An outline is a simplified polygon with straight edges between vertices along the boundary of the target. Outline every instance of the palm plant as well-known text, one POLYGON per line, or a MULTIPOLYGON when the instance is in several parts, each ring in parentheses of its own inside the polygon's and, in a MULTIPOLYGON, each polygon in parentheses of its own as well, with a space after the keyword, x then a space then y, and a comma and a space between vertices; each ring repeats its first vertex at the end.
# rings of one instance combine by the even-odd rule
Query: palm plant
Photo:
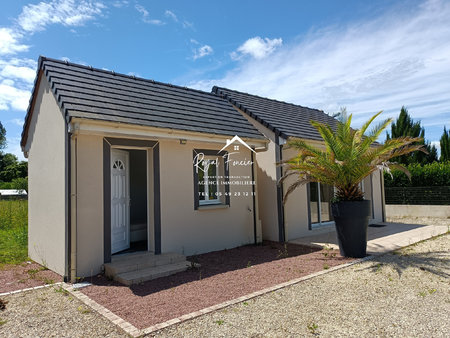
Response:
POLYGON ((298 149, 298 155, 281 163, 286 170, 280 182, 285 181, 288 177, 295 176, 296 180, 287 188, 284 198, 285 204, 288 196, 298 187, 309 182, 318 182, 335 187, 335 201, 358 201, 363 200, 363 193, 360 187, 360 182, 365 178, 377 170, 390 171, 390 169, 398 169, 410 176, 408 170, 400 164, 389 162, 390 159, 419 150, 426 152, 423 145, 417 144, 421 138, 405 136, 387 140, 384 144, 375 143, 380 135, 393 120, 387 119, 378 124, 368 132, 367 131, 371 124, 382 112, 377 113, 366 122, 361 128, 356 130, 351 128, 352 115, 343 110, 340 115, 340 120, 335 130, 325 124, 313 121, 311 123, 321 135, 325 144, 325 148, 313 146, 300 139, 293 139, 288 142, 288 147, 298 149))

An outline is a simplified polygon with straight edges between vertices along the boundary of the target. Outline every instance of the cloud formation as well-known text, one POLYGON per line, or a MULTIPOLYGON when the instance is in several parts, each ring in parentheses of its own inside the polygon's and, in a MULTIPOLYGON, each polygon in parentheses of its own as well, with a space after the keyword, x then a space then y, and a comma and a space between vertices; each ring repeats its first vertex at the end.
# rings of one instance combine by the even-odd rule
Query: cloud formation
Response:
POLYGON ((141 18, 143 22, 154 25, 163 25, 166 24, 162 21, 158 19, 154 19, 150 18, 148 10, 144 7, 141 5, 137 4, 136 3, 135 8, 138 12, 142 14, 142 18, 141 18))
POLYGON ((194 50, 194 54, 193 59, 195 60, 201 58, 202 58, 213 53, 214 52, 212 47, 208 45, 204 45, 194 50))
MULTIPOLYGON (((422 120, 422 126, 441 125, 450 125, 450 19, 450 1, 427 1, 415 7, 394 8, 380 16, 343 26, 326 27, 313 32, 297 41, 279 48, 270 55, 264 54, 264 47, 262 54, 252 54, 266 57, 244 59, 220 79, 202 79, 191 82, 190 86, 209 91, 213 85, 220 85, 255 94, 321 109, 327 112, 336 112, 341 107, 346 107, 349 112, 354 113, 354 122, 359 125, 370 115, 380 110, 385 110, 384 117, 396 117, 402 105, 406 105, 414 118, 422 120)), ((250 54, 263 44, 258 38, 255 43, 247 43, 250 39, 239 48, 237 52, 250 54)), ((430 139, 436 140, 436 135, 430 139)))
POLYGON ((61 24, 65 26, 79 26, 101 14, 105 6, 100 2, 96 2, 84 0, 79 1, 71 0, 54 0, 49 2, 40 2, 37 4, 31 4, 24 6, 21 13, 17 19, 17 22, 21 29, 26 32, 35 32, 44 30, 49 24, 61 24))
POLYGON ((9 28, 1 27, 0 30, 0 55, 8 55, 15 54, 19 52, 23 52, 28 50, 30 47, 20 42, 21 37, 22 39, 22 34, 9 28))
POLYGON ((174 12, 170 11, 171 10, 166 10, 165 12, 165 16, 169 18, 170 18, 176 22, 178 22, 178 19, 174 12))
POLYGON ((282 38, 272 39, 266 38, 262 39, 262 38, 258 36, 249 39, 236 49, 238 50, 231 53, 231 58, 236 61, 244 56, 250 56, 256 59, 262 59, 273 53, 278 46, 279 48, 282 44, 282 38))

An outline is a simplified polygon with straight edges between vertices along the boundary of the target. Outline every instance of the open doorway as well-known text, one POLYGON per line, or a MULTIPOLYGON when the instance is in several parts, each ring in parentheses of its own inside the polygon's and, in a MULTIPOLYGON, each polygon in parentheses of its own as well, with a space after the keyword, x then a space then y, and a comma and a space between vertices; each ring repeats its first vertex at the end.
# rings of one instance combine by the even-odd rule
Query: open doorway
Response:
POLYGON ((129 150, 130 158, 130 251, 147 251, 148 236, 147 215, 147 159, 145 150, 129 150))

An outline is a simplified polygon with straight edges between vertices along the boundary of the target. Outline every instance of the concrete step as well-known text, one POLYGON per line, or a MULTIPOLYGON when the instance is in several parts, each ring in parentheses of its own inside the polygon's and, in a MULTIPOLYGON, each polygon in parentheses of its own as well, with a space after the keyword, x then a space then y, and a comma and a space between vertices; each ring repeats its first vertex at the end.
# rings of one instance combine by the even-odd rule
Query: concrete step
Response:
POLYGON ((185 261, 183 262, 178 262, 166 265, 150 267, 143 269, 121 273, 116 275, 114 278, 117 281, 125 285, 129 285, 136 284, 155 279, 162 277, 168 276, 176 273, 185 271, 191 266, 190 262, 185 261))
POLYGON ((158 255, 153 255, 155 254, 148 252, 143 253, 136 253, 126 254, 118 256, 113 257, 112 262, 104 264, 105 272, 106 276, 114 278, 116 275, 128 272, 137 271, 149 268, 173 264, 186 261, 185 256, 175 253, 166 253, 158 255))

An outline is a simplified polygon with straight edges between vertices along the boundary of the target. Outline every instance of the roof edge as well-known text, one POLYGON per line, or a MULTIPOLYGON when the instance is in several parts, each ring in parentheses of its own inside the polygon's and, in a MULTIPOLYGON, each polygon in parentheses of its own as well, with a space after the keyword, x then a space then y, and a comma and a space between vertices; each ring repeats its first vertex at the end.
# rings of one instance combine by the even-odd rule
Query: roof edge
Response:
POLYGON ((40 80, 41 76, 42 62, 46 59, 44 56, 40 55, 38 59, 38 64, 35 79, 33 85, 32 92, 26 114, 24 120, 24 124, 22 130, 21 136, 21 140, 20 144, 23 152, 28 138, 28 130, 29 124, 31 120, 32 112, 36 98, 36 95, 39 89, 40 80))

